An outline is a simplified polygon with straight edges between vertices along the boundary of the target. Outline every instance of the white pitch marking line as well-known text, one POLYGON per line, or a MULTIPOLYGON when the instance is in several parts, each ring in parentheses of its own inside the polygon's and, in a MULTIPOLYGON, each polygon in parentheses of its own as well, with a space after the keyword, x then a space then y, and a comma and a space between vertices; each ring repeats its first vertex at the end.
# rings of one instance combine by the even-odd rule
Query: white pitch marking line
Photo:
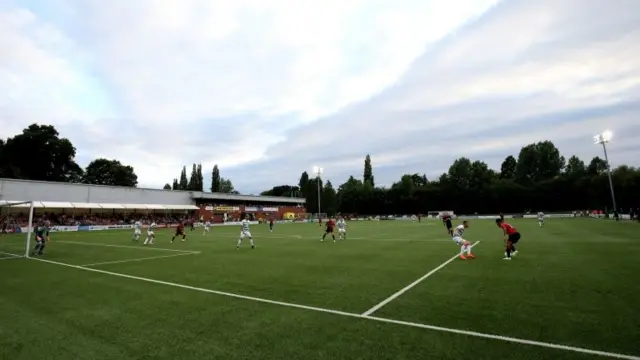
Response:
MULTIPOLYGON (((362 316, 369 316, 373 313, 386 305, 403 294, 423 281, 434 274, 459 257, 459 253, 455 255, 437 267, 421 277, 400 290, 387 298, 362 314, 362 316)), ((481 241, 476 241, 471 247, 476 246, 481 241)))
POLYGON ((0 255, 5 255, 13 257, 19 257, 21 256, 16 254, 5 252, 0 251, 0 255))
POLYGON ((79 266, 88 267, 101 265, 114 264, 132 262, 136 262, 141 261, 158 259, 174 257, 188 255, 193 255, 200 254, 200 252, 184 252, 186 253, 181 253, 168 255, 148 257, 139 258, 123 260, 110 261, 94 263, 81 265, 79 266))
MULTIPOLYGON (((425 242, 429 243, 436 242, 451 242, 451 240, 439 239, 424 239, 415 237, 407 236, 407 237, 396 239, 381 238, 373 237, 348 237, 348 239, 354 240, 376 242, 425 242)), ((279 235, 275 235, 261 236, 261 238, 270 239, 287 239, 291 238, 300 239, 306 239, 317 240, 317 236, 306 236, 287 234, 281 234, 279 235)), ((233 234, 230 233, 226 234, 219 234, 225 236, 238 236, 234 232, 233 234)))
POLYGON ((93 272, 114 276, 174 287, 234 298, 288 307, 337 315, 365 320, 374 321, 449 333, 495 340, 541 347, 606 357, 629 360, 640 360, 640 356, 635 356, 603 351, 570 346, 530 340, 483 333, 410 322, 372 316, 365 316, 360 314, 303 305, 272 300, 202 288, 124 274, 74 265, 38 258, 29 258, 27 259, 73 268, 93 272))
POLYGON ((53 241, 54 245, 55 243, 74 244, 79 245, 94 246, 109 247, 130 249, 147 250, 164 251, 184 253, 196 253, 196 251, 174 249, 160 248, 152 247, 153 245, 146 245, 134 246, 120 245, 97 243, 82 242, 68 241, 53 241))

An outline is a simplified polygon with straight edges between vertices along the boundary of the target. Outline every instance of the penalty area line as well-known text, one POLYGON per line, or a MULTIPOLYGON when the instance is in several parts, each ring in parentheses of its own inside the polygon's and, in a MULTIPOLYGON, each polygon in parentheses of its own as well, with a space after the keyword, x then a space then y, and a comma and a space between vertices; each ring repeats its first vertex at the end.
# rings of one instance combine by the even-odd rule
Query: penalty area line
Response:
MULTIPOLYGON (((421 277, 387 298, 371 308, 365 312, 360 315, 364 316, 369 316, 378 310, 397 298, 420 283, 440 270, 458 258, 459 254, 455 255, 440 265, 421 277)), ((473 247, 480 243, 480 241, 476 241, 471 247, 473 247)))
POLYGON ((187 255, 196 255, 201 253, 199 252, 187 252, 183 253, 180 253, 168 255, 157 256, 138 258, 122 260, 110 261, 101 262, 81 265, 79 266, 85 267, 89 267, 102 265, 113 264, 117 264, 131 262, 137 262, 142 261, 159 259, 175 257, 187 255))
POLYGON ((91 246, 108 247, 128 249, 146 250, 157 251, 175 252, 182 253, 196 253, 196 251, 185 250, 173 249, 161 248, 151 247, 154 245, 141 245, 137 246, 117 245, 113 244, 93 243, 86 242, 66 241, 53 241, 53 244, 57 243, 68 244, 80 245, 91 246))
POLYGON ((640 356, 635 356, 578 347, 564 345, 517 338, 483 333, 437 326, 372 316, 365 316, 360 314, 290 303, 243 295, 196 287, 147 278, 74 265, 38 258, 27 258, 27 259, 86 271, 157 284, 228 297, 281 306, 325 313, 359 319, 367 321, 372 321, 448 333, 488 339, 540 347, 586 354, 619 359, 632 360, 640 360, 640 356))

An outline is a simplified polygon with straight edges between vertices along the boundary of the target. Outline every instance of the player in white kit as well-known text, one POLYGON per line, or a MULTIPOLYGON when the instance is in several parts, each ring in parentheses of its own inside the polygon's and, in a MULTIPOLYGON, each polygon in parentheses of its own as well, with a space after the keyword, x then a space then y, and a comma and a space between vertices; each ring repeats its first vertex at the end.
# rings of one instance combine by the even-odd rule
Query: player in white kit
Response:
POLYGON ((337 225, 338 230, 339 240, 346 240, 347 234, 347 225, 344 219, 345 218, 339 217, 336 225, 337 225))
POLYGON ((132 238, 132 242, 134 242, 138 241, 141 235, 141 232, 142 224, 140 221, 136 221, 134 224, 134 234, 132 238))
POLYGON ((152 222, 149 226, 147 230, 147 236, 144 242, 145 245, 149 244, 153 244, 153 243, 155 239, 155 229, 157 226, 158 225, 154 222, 152 222))
POLYGON ((545 216, 543 212, 539 212, 538 215, 538 223, 540 227, 543 227, 544 225, 544 220, 545 216))
POLYGON ((210 221, 206 221, 204 224, 204 227, 203 236, 209 233, 211 224, 210 221))
POLYGON ((254 249, 254 243, 250 230, 249 226, 250 224, 249 220, 245 218, 241 222, 241 232, 239 238, 237 242, 237 249, 239 249, 242 241, 245 237, 249 238, 250 242, 251 248, 254 249))
POLYGON ((472 246, 471 243, 463 238, 464 231, 469 227, 468 221, 464 220, 462 224, 458 225, 453 231, 453 235, 452 239, 461 248, 459 257, 461 260, 465 260, 468 258, 472 258, 476 257, 471 253, 472 246))

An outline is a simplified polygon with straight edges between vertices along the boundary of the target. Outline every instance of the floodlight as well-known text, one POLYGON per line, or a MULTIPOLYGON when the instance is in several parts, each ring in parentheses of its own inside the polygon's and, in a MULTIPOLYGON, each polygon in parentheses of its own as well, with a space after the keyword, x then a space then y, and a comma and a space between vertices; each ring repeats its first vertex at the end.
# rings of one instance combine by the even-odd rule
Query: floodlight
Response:
POLYGON ((600 134, 596 135, 593 137, 595 145, 596 144, 601 144, 606 143, 611 141, 613 133, 611 131, 607 130, 600 134))
POLYGON ((609 161, 606 144, 611 141, 613 134, 611 130, 606 130, 600 134, 593 136, 594 143, 602 145, 606 164, 610 190, 612 199, 613 207, 614 211, 617 211, 617 207, 614 190, 613 180, 612 180, 610 163, 609 161))

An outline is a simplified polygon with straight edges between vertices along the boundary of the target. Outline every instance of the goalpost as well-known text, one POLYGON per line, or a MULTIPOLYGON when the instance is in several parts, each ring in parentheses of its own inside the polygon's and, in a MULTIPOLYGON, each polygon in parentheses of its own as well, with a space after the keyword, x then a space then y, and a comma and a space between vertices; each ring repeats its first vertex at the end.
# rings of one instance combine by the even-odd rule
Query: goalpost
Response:
POLYGON ((0 240, 0 260, 11 259, 28 258, 30 253, 32 233, 34 229, 33 223, 35 207, 33 201, 17 202, 19 201, 0 201, 0 240))

